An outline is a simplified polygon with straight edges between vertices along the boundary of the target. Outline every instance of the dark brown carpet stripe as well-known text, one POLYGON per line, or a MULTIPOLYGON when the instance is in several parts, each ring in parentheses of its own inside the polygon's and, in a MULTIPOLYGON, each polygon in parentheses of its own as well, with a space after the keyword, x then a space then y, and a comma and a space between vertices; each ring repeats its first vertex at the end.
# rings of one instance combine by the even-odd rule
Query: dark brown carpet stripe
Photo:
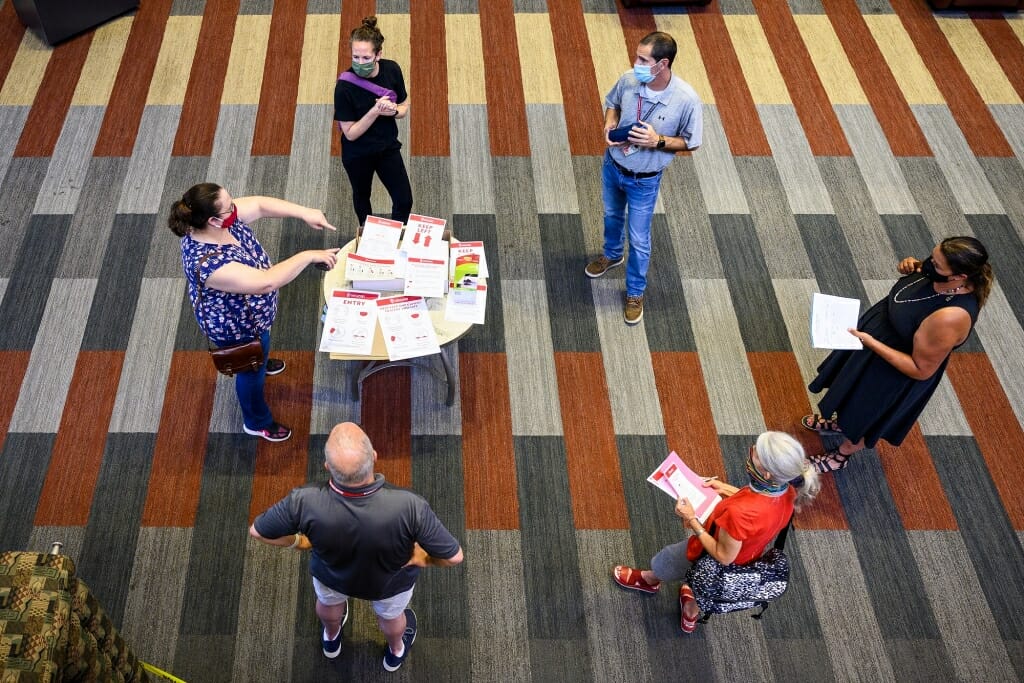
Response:
POLYGON ((506 358, 504 353, 459 353, 459 368, 461 392, 464 471, 465 518, 467 529, 488 529, 495 530, 519 528, 519 509, 516 470, 516 458, 513 444, 506 358))
MULTIPOLYGON (((383 371, 364 382, 361 406, 361 426, 369 436, 378 454, 377 468, 390 482, 399 486, 408 487, 412 486, 411 449, 411 393, 412 369, 399 367, 383 371)), ((418 378, 434 382, 432 377, 418 378)))
POLYGON ((419 0, 410 4, 411 72, 408 83, 412 105, 410 116, 410 153, 415 156, 446 157, 450 155, 450 134, 449 130, 447 57, 445 39, 445 9, 443 0, 419 0))
POLYGON ((305 23, 306 0, 274 0, 259 106, 257 112, 252 148, 252 155, 274 155, 287 156, 291 150, 305 23))
POLYGON ((202 473, 208 438, 217 375, 207 351, 175 351, 172 356, 160 421, 153 452, 148 491, 141 522, 145 526, 193 527, 199 502, 202 473))
POLYGON ((973 22, 989 47, 998 63, 1020 97, 1024 99, 1024 45, 1014 32, 1008 21, 998 14, 972 17, 973 22))
POLYGON ((493 156, 528 156, 530 152, 530 141, 527 123, 516 27, 512 0, 490 0, 480 4, 480 22, 488 106, 487 110, 490 151, 493 156))
POLYGON ((14 156, 48 156, 52 155, 63 126, 78 80, 92 41, 93 33, 87 32, 57 46, 52 53, 32 107, 27 118, 14 156))
POLYGON ((706 67, 708 78, 715 96, 715 100, 730 147, 732 154, 739 156, 771 156, 771 151, 750 91, 747 86, 722 15, 713 11, 691 15, 695 39, 706 67))
POLYGON ((658 393, 668 449, 673 450, 695 471, 702 474, 723 476, 725 468, 698 354, 694 352, 655 352, 650 355, 658 393))
POLYGON ((0 5, 0 81, 6 79, 9 70, 24 36, 26 28, 18 19, 13 2, 9 1, 0 5))
POLYGON ((243 40, 244 36, 235 36, 235 24, 240 0, 208 0, 205 6, 198 41, 199 50, 193 64, 185 94, 172 154, 176 156, 209 156, 212 152, 221 99, 232 43, 235 39, 243 40))
POLYGON ((902 519, 904 528, 911 530, 957 530, 957 523, 942 486, 919 426, 915 425, 898 449, 881 440, 876 449, 891 490, 895 505, 902 519))
POLYGON ((11 418, 17 402, 18 396, 30 357, 30 351, 0 351, 0 386, 4 387, 4 391, 0 391, 0 450, 3 446, 3 440, 7 436, 11 418))
POLYGON ((74 374, 69 388, 59 429, 55 439, 46 478, 36 509, 34 524, 52 526, 83 526, 87 523, 108 436, 108 429, 118 387, 124 356, 123 352, 95 351, 81 351, 78 356, 74 374))
POLYGON ((822 5, 831 22, 881 127, 895 156, 931 156, 931 150, 914 116, 862 16, 855 0, 821 0, 822 5))
POLYGON ((553 36, 557 37, 556 50, 573 55, 571 60, 558 59, 558 65, 564 114, 566 122, 570 153, 575 156, 589 155, 598 156, 603 154, 606 146, 599 133, 603 126, 603 103, 605 93, 599 92, 592 58, 592 47, 589 42, 582 8, 577 0, 548 0, 548 10, 553 36))
POLYGON ((605 376, 602 356, 597 353, 557 352, 554 359, 559 393, 565 445, 569 490, 571 495, 574 525, 575 529, 629 529, 629 523, 624 495, 612 413, 606 384, 596 380, 605 376))

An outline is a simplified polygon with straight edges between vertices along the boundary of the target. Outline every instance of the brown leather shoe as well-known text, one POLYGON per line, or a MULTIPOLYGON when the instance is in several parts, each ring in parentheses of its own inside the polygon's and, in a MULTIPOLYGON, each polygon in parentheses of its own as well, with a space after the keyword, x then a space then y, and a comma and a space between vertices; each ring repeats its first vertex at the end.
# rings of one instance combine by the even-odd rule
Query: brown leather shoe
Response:
POLYGON ((609 269, 623 265, 624 259, 623 255, 613 260, 602 255, 587 265, 585 269, 585 274, 591 278, 597 278, 603 276, 609 269))
POLYGON ((635 325, 639 323, 643 317, 644 307, 644 297, 642 296, 627 296, 624 311, 624 319, 626 324, 631 325, 635 325))

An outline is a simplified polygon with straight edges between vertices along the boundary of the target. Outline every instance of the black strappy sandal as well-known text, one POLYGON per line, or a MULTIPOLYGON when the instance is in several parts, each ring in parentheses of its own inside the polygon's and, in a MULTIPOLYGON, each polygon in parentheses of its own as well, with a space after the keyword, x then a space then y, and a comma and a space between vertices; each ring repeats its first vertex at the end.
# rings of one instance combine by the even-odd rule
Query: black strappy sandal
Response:
POLYGON ((816 413, 805 415, 801 420, 801 426, 808 430, 820 433, 842 433, 835 413, 829 420, 816 413))
POLYGON ((810 458, 812 464, 819 473, 827 473, 839 471, 845 468, 849 464, 849 460, 853 454, 842 454, 837 448, 810 458))

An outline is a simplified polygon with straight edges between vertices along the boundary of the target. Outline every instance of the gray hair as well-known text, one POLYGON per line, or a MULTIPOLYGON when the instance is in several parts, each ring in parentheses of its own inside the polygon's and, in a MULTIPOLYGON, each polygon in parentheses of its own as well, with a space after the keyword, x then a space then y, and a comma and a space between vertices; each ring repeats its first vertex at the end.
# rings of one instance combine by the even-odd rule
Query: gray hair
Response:
POLYGON ((351 486, 363 484, 372 474, 374 465, 373 448, 369 437, 360 429, 357 436, 342 432, 337 435, 335 444, 339 451, 356 454, 356 458, 352 460, 354 466, 347 471, 332 464, 329 453, 325 454, 325 462, 335 484, 342 486, 351 486))
POLYGON ((755 446, 760 461, 764 469, 771 473, 773 479, 779 483, 790 483, 797 488, 797 496, 795 506, 797 510, 815 497, 820 489, 818 473, 808 459, 802 446, 795 438, 785 432, 767 431, 758 436, 755 446))

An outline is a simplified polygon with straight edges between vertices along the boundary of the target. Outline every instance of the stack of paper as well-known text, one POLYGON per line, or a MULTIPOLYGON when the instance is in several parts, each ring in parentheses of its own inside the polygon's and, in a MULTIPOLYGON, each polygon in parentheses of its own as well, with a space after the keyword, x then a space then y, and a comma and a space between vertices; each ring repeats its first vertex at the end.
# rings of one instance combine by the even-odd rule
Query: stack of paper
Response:
POLYGON ((357 245, 355 253, 349 254, 346 260, 345 278, 350 281, 354 289, 371 289, 377 291, 393 291, 402 289, 402 267, 399 263, 398 245, 402 232, 403 226, 401 222, 368 215, 357 245))
POLYGON ((439 342, 423 297, 402 295, 377 299, 376 303, 381 328, 389 359, 393 361, 435 354, 440 352, 439 342))
POLYGON ((681 460, 673 450, 668 456, 648 478, 649 482, 677 500, 682 497, 686 497, 694 509, 699 520, 704 523, 712 511, 722 499, 713 489, 704 486, 704 479, 695 473, 681 460))
POLYGON ((376 301, 379 297, 379 293, 348 290, 334 290, 328 303, 320 346, 320 351, 349 354, 367 355, 371 353, 378 315, 376 301))
POLYGON ((863 345, 860 339, 849 333, 849 329, 857 327, 860 303, 858 299, 845 298, 817 293, 813 293, 810 321, 811 344, 813 348, 861 350, 863 345))
POLYGON ((487 266, 483 243, 479 241, 471 242, 452 242, 450 250, 449 265, 449 274, 450 280, 445 312, 445 319, 450 321, 483 324, 485 315, 487 266))
POLYGON ((440 297, 444 295, 447 283, 448 257, 448 242, 443 239, 446 221, 442 219, 412 214, 406 226, 399 257, 405 261, 405 272, 404 294, 429 297, 440 297))

